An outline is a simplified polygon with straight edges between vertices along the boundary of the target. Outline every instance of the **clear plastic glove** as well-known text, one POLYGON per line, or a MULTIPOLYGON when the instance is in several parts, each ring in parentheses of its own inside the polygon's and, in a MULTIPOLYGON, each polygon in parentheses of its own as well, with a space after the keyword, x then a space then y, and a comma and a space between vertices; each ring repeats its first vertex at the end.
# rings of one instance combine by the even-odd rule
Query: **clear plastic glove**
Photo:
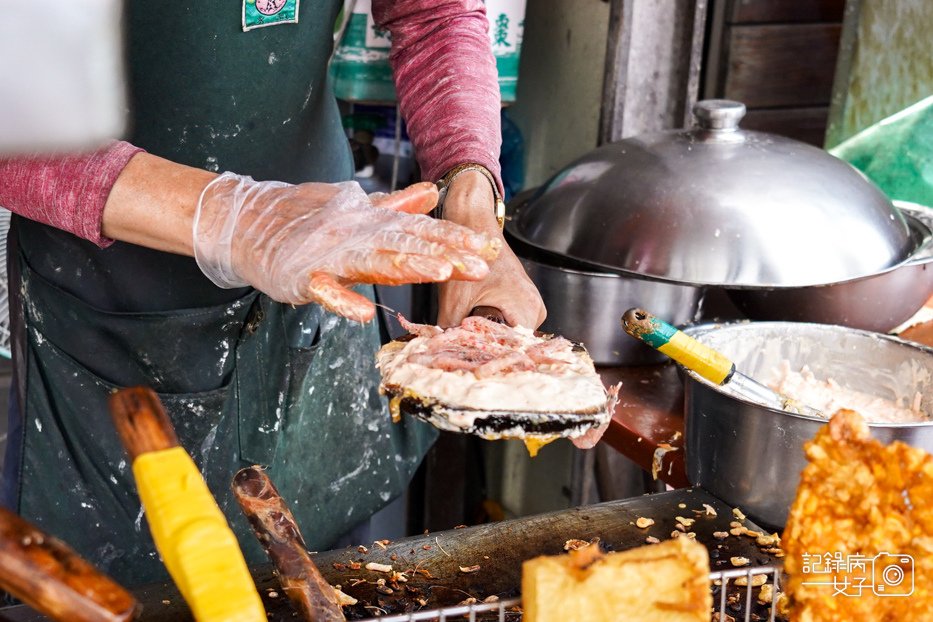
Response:
POLYGON ((318 303, 331 311, 357 321, 369 321, 376 311, 371 301, 348 288, 357 283, 389 284, 438 282, 450 279, 481 280, 489 271, 486 261, 496 258, 502 242, 461 226, 424 216, 437 202, 437 191, 432 183, 421 183, 390 195, 368 196, 355 181, 332 184, 310 183, 295 185, 278 182, 257 182, 249 177, 224 173, 211 182, 201 194, 193 224, 194 252, 200 269, 218 286, 228 288, 251 285, 278 301, 295 304, 318 303))

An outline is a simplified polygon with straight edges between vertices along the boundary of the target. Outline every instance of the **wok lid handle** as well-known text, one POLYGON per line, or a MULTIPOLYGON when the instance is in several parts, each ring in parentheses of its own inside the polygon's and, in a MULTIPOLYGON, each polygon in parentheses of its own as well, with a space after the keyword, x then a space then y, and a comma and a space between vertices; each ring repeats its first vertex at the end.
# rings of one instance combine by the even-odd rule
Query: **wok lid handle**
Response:
POLYGON ((739 123, 746 113, 746 106, 741 102, 719 99, 711 99, 697 102, 693 107, 692 111, 697 121, 698 127, 705 130, 734 131, 739 130, 739 123))

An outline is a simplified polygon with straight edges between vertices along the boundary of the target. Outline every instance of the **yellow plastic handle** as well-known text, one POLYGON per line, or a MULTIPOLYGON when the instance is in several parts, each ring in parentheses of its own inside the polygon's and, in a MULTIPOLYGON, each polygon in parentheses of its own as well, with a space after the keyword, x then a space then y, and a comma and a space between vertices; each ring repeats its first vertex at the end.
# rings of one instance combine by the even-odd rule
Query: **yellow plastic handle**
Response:
POLYGON ((732 361, 714 349, 703 344, 671 325, 641 309, 631 309, 623 315, 622 324, 626 332, 666 355, 710 381, 720 385, 728 381, 735 371, 735 367, 732 361))
POLYGON ((140 454, 133 463, 133 471, 155 544, 167 568, 198 622, 263 622, 267 620, 265 611, 237 541, 190 456, 180 446, 169 449, 140 454))
POLYGON ((734 364, 725 356, 678 330, 670 339, 668 343, 658 348, 658 350, 706 379, 719 385, 725 383, 734 372, 734 364))

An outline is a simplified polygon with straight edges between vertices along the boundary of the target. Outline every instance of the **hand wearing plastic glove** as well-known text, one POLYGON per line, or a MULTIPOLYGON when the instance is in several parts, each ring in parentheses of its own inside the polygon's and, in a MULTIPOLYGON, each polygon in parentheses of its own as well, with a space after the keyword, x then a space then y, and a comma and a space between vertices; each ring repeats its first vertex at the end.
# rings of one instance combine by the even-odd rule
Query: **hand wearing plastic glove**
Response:
POLYGON ((372 302, 348 288, 359 283, 395 284, 445 281, 449 279, 480 280, 488 274, 487 260, 496 258, 502 242, 461 226, 424 216, 437 202, 437 191, 432 183, 417 184, 394 194, 369 197, 355 181, 336 184, 309 183, 294 185, 278 182, 257 182, 248 177, 225 172, 206 186, 199 200, 193 226, 194 252, 200 269, 218 286, 228 288, 251 285, 278 301, 295 304, 317 303, 335 313, 357 321, 370 321, 376 311, 372 302))
MULTIPOLYGON (((490 306, 500 310, 509 324, 537 328, 546 318, 546 310, 537 289, 525 272, 520 262, 505 244, 498 259, 490 265, 490 274, 480 282, 448 282, 439 287, 440 310, 438 323, 443 326, 456 325, 476 306, 490 306)), ((445 216, 476 230, 486 232, 501 239, 501 232, 492 214, 493 195, 487 179, 481 175, 467 172, 457 177, 451 185, 446 199, 445 216)), ((607 424, 571 441, 579 449, 588 449, 595 446, 608 428, 607 424)))

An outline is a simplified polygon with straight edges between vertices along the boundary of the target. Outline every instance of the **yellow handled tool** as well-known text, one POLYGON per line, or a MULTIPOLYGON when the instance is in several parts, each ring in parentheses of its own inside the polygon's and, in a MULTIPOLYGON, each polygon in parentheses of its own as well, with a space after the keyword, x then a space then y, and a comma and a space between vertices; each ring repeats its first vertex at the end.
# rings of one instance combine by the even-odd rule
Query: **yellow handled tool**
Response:
POLYGON ((116 392, 110 399, 111 414, 121 439, 129 454, 139 493, 154 541, 165 565, 198 622, 266 622, 265 611, 236 539, 192 459, 179 444, 173 428, 157 397, 151 390, 139 387, 116 392))
POLYGON ((820 411, 783 396, 764 385, 737 371, 734 363, 727 356, 687 335, 675 327, 659 319, 643 309, 634 308, 626 311, 622 318, 622 326, 627 333, 661 352, 709 381, 721 386, 727 386, 740 397, 775 409, 818 417, 824 417, 820 411))

